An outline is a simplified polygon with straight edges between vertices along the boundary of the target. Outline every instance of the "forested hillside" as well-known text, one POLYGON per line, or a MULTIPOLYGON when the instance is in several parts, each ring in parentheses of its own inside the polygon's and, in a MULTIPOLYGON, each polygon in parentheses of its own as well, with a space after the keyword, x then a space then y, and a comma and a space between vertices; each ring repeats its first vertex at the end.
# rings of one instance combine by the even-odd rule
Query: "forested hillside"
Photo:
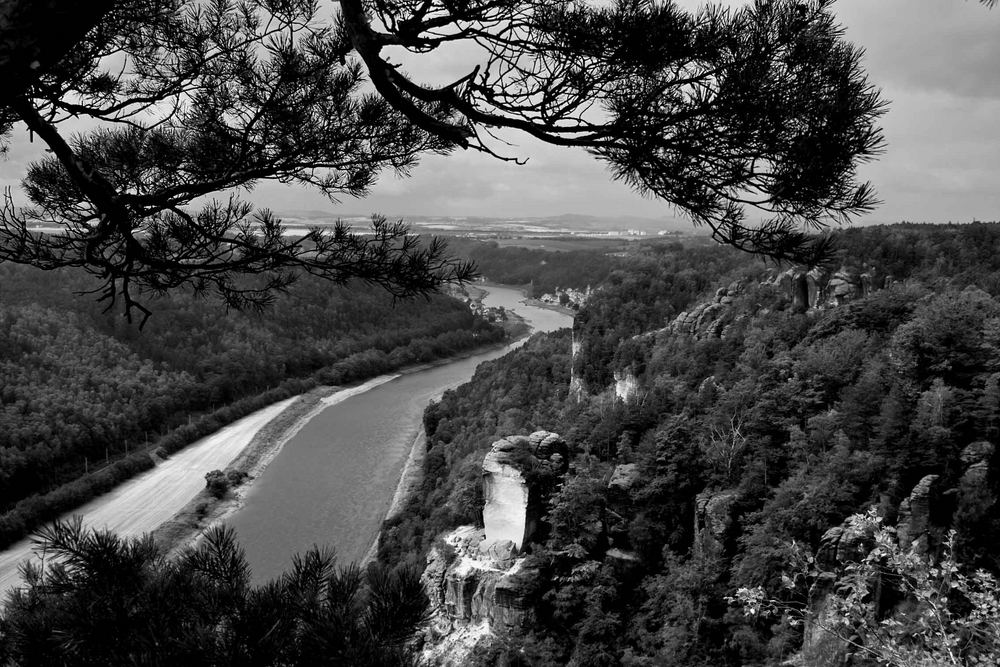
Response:
POLYGON ((473 316, 461 302, 443 296, 397 302, 381 290, 359 284, 340 289, 318 280, 302 279, 264 313, 226 312, 219 303, 177 293, 148 302, 155 313, 142 332, 116 314, 104 315, 90 296, 76 294, 87 286, 84 276, 65 272, 50 273, 2 263, 0 275, 0 543, 9 543, 37 525, 152 463, 147 453, 134 454, 147 444, 170 452, 257 408, 319 384, 336 384, 369 377, 409 363, 424 362, 505 337, 503 331, 473 316))
POLYGON ((451 238, 448 246, 458 254, 475 262, 481 274, 490 281, 512 285, 530 285, 530 296, 536 298, 546 293, 553 293, 557 287, 582 289, 602 283, 612 271, 625 265, 627 260, 602 246, 595 249, 579 249, 566 252, 524 248, 513 246, 503 247, 492 241, 483 241, 460 238, 451 238))
MULTIPOLYGON (((998 299, 1000 225, 858 228, 837 235, 843 264, 876 269, 892 277, 835 304, 799 312, 773 270, 706 252, 697 277, 681 277, 682 251, 641 258, 595 295, 578 316, 575 335, 587 364, 573 366, 569 334, 537 336, 521 349, 481 367, 471 383, 428 408, 425 418, 429 446, 422 493, 385 529, 379 555, 384 562, 419 562, 443 530, 480 521, 482 457, 498 437, 544 429, 562 434, 571 450, 572 464, 527 552, 538 579, 527 585, 534 621, 523 632, 480 645, 479 663, 495 665, 502 655, 533 665, 777 665, 816 644, 816 627, 803 635, 802 610, 824 603, 799 570, 821 547, 840 560, 861 542, 849 542, 850 526, 833 533, 850 515, 874 508, 885 523, 916 539, 922 558, 940 555, 953 528, 955 560, 964 567, 1000 571, 995 546, 999 538, 1000 310, 998 299), (767 616, 744 613, 729 597, 758 587, 800 614, 767 616), (715 304, 711 315, 726 326, 677 327, 670 322, 698 301, 715 304), (639 389, 621 401, 608 387, 612 371, 627 365, 639 389), (571 367, 586 371, 583 391, 569 392, 571 367)), ((995 636, 978 631, 955 636, 961 660, 990 659, 995 636)), ((875 625, 906 603, 891 582, 858 605, 871 605, 875 625)), ((899 633, 917 651, 931 633, 903 615, 899 633)), ((856 664, 868 664, 873 655, 843 642, 823 660, 854 652, 856 664)), ((970 599, 955 592, 949 613, 968 614, 970 599)), ((852 641, 869 641, 859 625, 852 641)), ((801 664, 823 664, 815 655, 801 664)))

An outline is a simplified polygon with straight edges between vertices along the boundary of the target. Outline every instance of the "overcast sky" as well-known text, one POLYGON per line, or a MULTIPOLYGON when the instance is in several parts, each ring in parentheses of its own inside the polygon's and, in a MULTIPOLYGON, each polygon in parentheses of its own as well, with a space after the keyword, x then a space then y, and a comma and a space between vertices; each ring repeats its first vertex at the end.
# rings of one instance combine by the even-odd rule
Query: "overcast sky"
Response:
MULTIPOLYGON (((848 39, 867 49, 866 64, 871 79, 892 103, 883 123, 889 151, 877 162, 864 168, 863 175, 873 181, 884 204, 867 219, 871 222, 1000 220, 1000 9, 990 11, 973 0, 838 0, 834 10, 847 28, 848 39)), ((380 212, 389 215, 460 215, 543 216, 571 213, 657 217, 673 214, 664 204, 639 197, 622 184, 611 182, 604 167, 583 152, 546 146, 522 137, 510 152, 529 159, 527 166, 510 165, 470 151, 425 158, 408 179, 384 175, 368 199, 346 199, 337 206, 305 189, 271 185, 259 185, 253 198, 276 209, 321 209, 335 214, 380 212)), ((16 184, 31 154, 23 130, 18 130, 8 158, 0 163, 0 184, 16 184)), ((409 69, 432 81, 436 72, 455 71, 460 64, 440 57, 409 69)))

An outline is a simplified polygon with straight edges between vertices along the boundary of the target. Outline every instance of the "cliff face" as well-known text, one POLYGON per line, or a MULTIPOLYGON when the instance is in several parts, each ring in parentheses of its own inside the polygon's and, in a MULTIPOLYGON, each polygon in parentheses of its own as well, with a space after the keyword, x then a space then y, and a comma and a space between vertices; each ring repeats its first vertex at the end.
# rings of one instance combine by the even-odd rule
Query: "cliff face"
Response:
POLYGON ((739 317, 733 311, 732 305, 743 292, 746 285, 739 281, 734 281, 727 286, 717 290, 715 295, 710 301, 699 304, 687 311, 681 313, 671 322, 668 328, 674 335, 688 335, 698 338, 715 338, 724 337, 728 327, 739 317))
MULTIPOLYGON (((772 276, 759 285, 763 288, 773 290, 790 302, 792 310, 800 313, 837 307, 864 297, 889 285, 893 280, 874 267, 866 267, 861 271, 844 266, 832 273, 822 268, 793 267, 772 276)), ((747 317, 746 313, 738 313, 733 306, 747 290, 748 284, 741 281, 734 281, 727 286, 719 289, 711 300, 699 304, 677 316, 669 325, 669 330, 676 335, 687 335, 698 339, 715 338, 725 338, 731 327, 747 317)))
POLYGON ((887 276, 876 267, 867 265, 861 270, 843 266, 834 273, 818 267, 807 270, 801 267, 794 267, 776 275, 769 282, 788 295, 792 302, 793 309, 800 313, 812 309, 821 309, 840 306, 868 295, 875 291, 882 289, 891 282, 891 277, 887 276))
POLYGON ((539 574, 521 554, 522 547, 532 537, 539 520, 543 498, 534 480, 563 474, 567 467, 565 442, 556 434, 540 430, 528 436, 511 436, 495 441, 483 461, 484 506, 483 511, 484 527, 462 526, 442 536, 441 545, 430 549, 422 581, 431 603, 433 618, 426 632, 422 663, 429 665, 464 665, 477 645, 491 641, 495 636, 518 630, 531 622, 532 594, 537 588, 539 574))
POLYGON ((732 508, 739 495, 736 491, 705 491, 697 496, 695 504, 693 552, 697 555, 713 555, 721 552, 726 535, 733 522, 732 517, 732 508))
POLYGON ((628 402, 637 396, 639 392, 639 386, 638 379, 630 369, 619 371, 615 371, 613 376, 615 381, 614 388, 615 397, 625 402, 628 402))
POLYGON ((572 333, 571 354, 571 372, 569 392, 571 397, 578 401, 582 399, 586 391, 583 379, 576 373, 576 362, 582 346, 575 331, 572 333))

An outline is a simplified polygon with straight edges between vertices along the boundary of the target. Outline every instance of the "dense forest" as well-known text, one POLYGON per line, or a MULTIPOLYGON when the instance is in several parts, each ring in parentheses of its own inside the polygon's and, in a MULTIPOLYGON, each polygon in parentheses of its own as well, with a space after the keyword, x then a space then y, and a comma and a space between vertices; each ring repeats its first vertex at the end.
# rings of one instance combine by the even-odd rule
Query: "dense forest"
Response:
MULTIPOLYGON (((998 590, 988 572, 1000 572, 995 546, 1000 537, 1000 451, 1000 259, 1000 225, 894 226, 848 230, 837 234, 838 260, 815 274, 813 308, 798 308, 788 285, 797 267, 767 265, 732 250, 656 243, 640 247, 609 275, 578 315, 573 330, 532 336, 519 350, 480 366, 471 382, 447 393, 423 414, 427 443, 421 486, 401 512, 383 526, 373 577, 413 590, 416 575, 445 530, 482 522, 484 454, 500 436, 546 430, 560 433, 569 448, 570 468, 563 478, 533 477, 531 483, 545 485, 543 520, 525 548, 523 571, 538 573, 525 588, 533 621, 519 632, 484 639, 472 654, 476 664, 683 666, 732 666, 801 664, 912 665, 912 660, 889 662, 867 648, 866 626, 889 629, 915 657, 954 645, 954 664, 993 664, 998 633, 981 631, 998 621, 998 590), (937 582, 946 571, 950 598, 931 610, 968 621, 955 634, 933 634, 922 611, 937 598, 905 596, 907 581, 937 582), (801 623, 828 598, 859 590, 866 594, 825 608, 861 616, 843 618, 850 642, 817 647, 815 625, 801 623), (901 563, 912 570, 896 580, 841 561, 867 540, 883 540, 865 563, 881 572, 901 563), (917 560, 891 549, 881 524, 919 536, 917 560), (636 388, 620 398, 611 384, 623 371, 633 375, 636 388), (850 538, 861 513, 880 528, 850 538), (835 584, 817 594, 821 561, 835 584), (924 556, 941 559, 942 567, 913 571, 924 556), (830 287, 838 275, 854 291, 846 296, 830 287), (762 605, 781 612, 758 613, 762 605)), ((89 560, 73 561, 60 593, 40 581, 11 605, 0 627, 0 652, 32 651, 31 639, 58 633, 87 634, 69 611, 92 598, 142 597, 126 621, 145 623, 160 612, 161 591, 191 596, 191 581, 233 597, 256 624, 264 595, 280 607, 307 583, 310 599, 337 599, 363 576, 360 572, 324 579, 325 590, 303 572, 256 591, 231 581, 227 562, 241 568, 238 547, 229 544, 214 570, 195 558, 170 564, 147 546, 61 530, 45 539, 107 548, 137 573, 125 585, 109 584, 89 560)), ((84 310, 41 318, 46 309, 7 303, 30 314, 55 333, 72 321, 77 340, 106 340, 103 359, 129 359, 131 374, 201 383, 210 377, 194 352, 162 351, 191 361, 174 365, 84 310)), ((190 604, 207 611, 201 626, 233 623, 236 645, 245 634, 225 604, 195 598, 190 604)), ((303 612, 355 634, 336 617, 343 604, 303 612)), ((166 628, 153 641, 187 641, 185 631, 166 628)), ((281 341, 281 326, 252 341, 281 341)), ((464 320, 480 337, 494 335, 474 321, 464 320)), ((199 307, 175 303, 178 314, 199 307)), ((345 350, 347 360, 371 357, 345 350)), ((384 603, 364 596, 353 604, 384 603)), ((170 345, 191 349, 179 336, 170 345)), ((110 606, 97 619, 114 617, 110 606)))
POLYGON ((500 245, 494 241, 483 241, 457 237, 449 238, 449 247, 456 253, 475 262, 482 276, 491 281, 503 284, 529 286, 529 296, 536 298, 544 294, 555 292, 557 287, 582 289, 602 283, 613 271, 626 265, 625 251, 610 252, 602 245, 594 249, 583 249, 564 252, 500 245))
POLYGON ((30 530, 152 464, 150 450, 165 455, 260 407, 320 384, 337 384, 366 378, 407 364, 424 362, 505 338, 503 330, 475 317, 461 302, 445 297, 396 301, 380 289, 359 284, 340 289, 315 279, 300 279, 264 313, 226 311, 218 302, 175 293, 148 302, 154 313, 143 331, 114 315, 104 315, 90 296, 77 294, 89 286, 84 274, 49 272, 4 263, 0 268, 0 542, 7 545, 30 530))
MULTIPOLYGON (((570 332, 533 337, 523 348, 481 367, 471 382, 426 409, 427 450, 423 487, 404 512, 385 526, 378 556, 384 562, 420 563, 443 530, 481 521, 483 456, 498 437, 543 429, 563 434, 573 455, 570 472, 548 502, 544 523, 527 550, 531 568, 541 572, 531 596, 534 621, 524 634, 480 647, 481 665, 506 660, 535 665, 772 665, 794 657, 809 638, 795 615, 753 616, 731 602, 738 590, 764 590, 788 608, 802 610, 816 601, 795 580, 796 563, 817 553, 827 533, 854 514, 873 510, 889 525, 925 521, 924 549, 934 556, 948 545, 960 566, 1000 572, 995 546, 1000 537, 998 437, 1000 433, 1000 251, 1000 224, 955 226, 891 226, 848 230, 835 235, 843 265, 875 267, 892 277, 848 302, 799 312, 775 276, 781 269, 732 258, 722 249, 701 256, 674 249, 639 256, 592 298, 578 316, 575 334, 586 363, 572 362, 570 332), (680 313, 714 297, 726 320, 723 333, 667 326, 680 313), (613 370, 627 366, 636 376, 639 391, 621 401, 607 387, 613 370), (608 485, 614 471, 625 464, 635 473, 629 486, 608 485), (585 372, 582 391, 569 392, 572 369, 585 372)), ((956 664, 987 664, 997 653, 976 653, 997 639, 990 632, 960 636, 956 664)), ((869 604, 881 609, 876 626, 898 602, 889 583, 869 604)), ((910 644, 923 637, 915 615, 910 626, 900 623, 910 644)), ((885 664, 858 650, 851 664, 885 664)), ((951 606, 968 613, 969 599, 956 594, 951 606)))

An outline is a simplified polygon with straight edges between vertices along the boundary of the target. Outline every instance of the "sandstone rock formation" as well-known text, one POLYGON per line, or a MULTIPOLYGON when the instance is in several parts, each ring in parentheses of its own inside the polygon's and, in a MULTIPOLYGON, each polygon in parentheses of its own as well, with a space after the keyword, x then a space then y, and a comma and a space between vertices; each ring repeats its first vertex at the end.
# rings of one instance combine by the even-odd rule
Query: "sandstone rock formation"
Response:
POLYGON ((608 485, 609 490, 613 492, 628 492, 638 479, 639 473, 638 465, 634 463, 616 465, 613 471, 610 479, 608 485))
POLYGON ((488 621, 494 627, 513 628, 523 626, 531 607, 525 603, 524 594, 534 573, 524 568, 525 558, 516 558, 514 549, 500 547, 495 543, 486 549, 481 548, 485 531, 468 526, 463 526, 444 536, 442 541, 454 550, 452 554, 445 554, 435 547, 430 554, 422 580, 433 606, 444 613, 439 621, 452 624, 488 621))
POLYGON ((873 539, 874 531, 868 528, 847 523, 828 529, 822 537, 816 557, 817 565, 821 570, 832 571, 841 564, 849 562, 858 562, 868 554, 873 545, 873 539))
POLYGON ((586 390, 583 380, 576 372, 576 362, 582 346, 581 342, 577 338, 575 330, 572 334, 570 380, 569 392, 571 397, 578 401, 584 397, 586 390))
POLYGON ((732 524, 731 509, 738 495, 735 491, 708 491, 700 493, 696 498, 695 505, 694 530, 695 537, 693 547, 696 555, 717 552, 721 549, 725 534, 732 524))
POLYGON ((938 475, 927 475, 919 481, 912 491, 908 498, 904 499, 900 505, 897 527, 897 537, 900 545, 905 548, 914 545, 920 553, 926 553, 930 547, 932 539, 931 530, 931 506, 941 491, 937 487, 938 475))
POLYGON ((691 336, 697 339, 714 338, 722 337, 723 333, 736 317, 731 307, 745 287, 741 281, 734 281, 728 287, 718 289, 714 298, 709 302, 698 304, 688 311, 682 312, 668 325, 667 330, 674 334, 691 336))
POLYGON ((989 462, 994 453, 995 449, 993 444, 985 441, 978 441, 967 446, 961 454, 961 461, 967 466, 961 481, 962 486, 968 488, 979 487, 986 484, 988 475, 989 462))
POLYGON ((624 402, 628 402, 639 394, 639 385, 638 380, 635 375, 630 369, 619 371, 614 371, 613 377, 615 382, 614 387, 615 397, 624 402))
POLYGON ((874 266, 865 266, 862 272, 847 266, 842 266, 832 274, 821 267, 814 267, 808 270, 802 267, 793 267, 778 274, 764 284, 770 285, 789 298, 795 312, 805 312, 809 310, 836 307, 868 295, 885 287, 890 281, 874 266))
POLYGON ((483 463, 483 487, 485 502, 483 517, 486 533, 485 539, 487 543, 511 541, 518 550, 533 533, 539 516, 539 506, 538 490, 530 488, 525 473, 539 470, 552 474, 560 474, 566 470, 566 445, 558 435, 545 431, 539 431, 527 436, 511 436, 494 442, 483 463))
MULTIPOLYGON (((837 577, 837 571, 847 563, 863 561, 874 546, 874 530, 869 526, 847 522, 824 532, 816 556, 816 565, 820 573, 809 592, 809 610, 803 630, 803 642, 800 654, 789 663, 821 667, 845 664, 844 658, 849 652, 846 640, 829 633, 834 611, 829 597, 837 577)), ((897 542, 901 548, 908 549, 912 546, 920 553, 925 554, 934 549, 944 530, 935 520, 942 495, 938 475, 927 475, 916 484, 910 494, 900 505, 896 531, 897 542)), ((990 443, 973 443, 963 453, 963 462, 980 461, 993 452, 990 443)), ((877 607, 885 602, 879 599, 874 601, 877 607)), ((885 609, 876 609, 877 613, 884 613, 885 609)))
POLYGON ((431 550, 421 580, 431 602, 434 616, 426 632, 424 649, 421 662, 425 664, 458 666, 468 664, 467 659, 478 643, 491 641, 496 634, 515 631, 529 624, 532 617, 531 597, 539 575, 538 571, 528 566, 525 558, 516 558, 512 543, 494 543, 483 550, 485 530, 464 525, 441 538, 450 554, 436 547, 431 550))
POLYGON ((422 663, 438 665, 463 665, 478 642, 489 642, 495 635, 521 629, 531 622, 532 598, 540 574, 519 551, 531 537, 541 512, 541 490, 533 485, 532 480, 565 473, 567 466, 565 442, 556 434, 539 430, 528 436, 510 436, 494 442, 483 463, 484 505, 483 512, 484 528, 462 526, 441 537, 443 544, 431 549, 421 580, 430 599, 434 617, 427 631, 422 663))

